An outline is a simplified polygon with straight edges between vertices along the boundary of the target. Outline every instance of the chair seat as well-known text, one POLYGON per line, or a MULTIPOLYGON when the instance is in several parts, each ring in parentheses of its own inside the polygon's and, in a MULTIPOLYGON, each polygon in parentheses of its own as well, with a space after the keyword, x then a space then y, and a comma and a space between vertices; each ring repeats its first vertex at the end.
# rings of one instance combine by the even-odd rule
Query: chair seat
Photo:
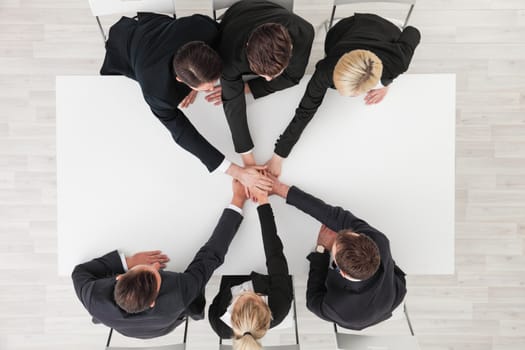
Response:
POLYGON ((337 349, 344 349, 367 350, 419 350, 420 348, 416 336, 378 336, 362 335, 343 333, 336 333, 337 349))

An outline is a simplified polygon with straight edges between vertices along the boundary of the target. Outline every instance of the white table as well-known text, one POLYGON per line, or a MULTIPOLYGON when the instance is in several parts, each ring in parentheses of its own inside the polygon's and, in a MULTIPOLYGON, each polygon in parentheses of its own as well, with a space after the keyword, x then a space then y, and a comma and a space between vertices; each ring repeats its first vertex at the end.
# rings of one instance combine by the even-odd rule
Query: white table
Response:
MULTIPOLYGON (((209 237, 223 209, 231 198, 231 178, 223 174, 209 174, 200 161, 174 143, 169 133, 152 114, 143 99, 137 83, 124 77, 106 76, 69 76, 57 78, 58 260, 59 274, 68 275, 76 264, 118 248, 126 253, 161 248, 172 258, 169 269, 184 270, 194 254, 209 237)), ((395 261, 409 274, 450 274, 454 272, 454 197, 455 75, 405 75, 397 78, 384 101, 376 106, 365 106, 361 98, 343 98, 334 90, 329 90, 323 104, 284 164, 281 181, 296 185, 332 204, 338 204, 366 220, 389 237, 395 261)), ((310 76, 306 76, 299 85, 258 100, 247 99, 249 122, 256 149, 256 160, 261 163, 270 158, 276 139, 291 119, 310 76)), ((304 275, 308 269, 307 254, 313 249, 320 223, 275 196, 271 201, 291 272, 304 275)), ((218 273, 247 273, 253 270, 266 272, 259 224, 254 203, 245 205, 245 218, 218 273)), ((200 132, 230 159, 241 162, 234 150, 222 108, 205 103, 201 93, 196 102, 185 112, 200 132)))

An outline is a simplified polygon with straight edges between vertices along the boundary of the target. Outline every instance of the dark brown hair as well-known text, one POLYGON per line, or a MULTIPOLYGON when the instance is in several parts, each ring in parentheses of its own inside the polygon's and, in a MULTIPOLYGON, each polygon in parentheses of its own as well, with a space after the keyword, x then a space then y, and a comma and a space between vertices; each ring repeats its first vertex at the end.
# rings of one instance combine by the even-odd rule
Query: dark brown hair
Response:
POLYGON ((135 270, 133 269, 120 276, 116 283, 114 291, 114 299, 118 306, 129 313, 139 313, 149 308, 152 303, 156 300, 158 294, 157 287, 158 287, 156 277, 152 271, 146 270, 135 270))
POLYGON ((380 261, 380 255, 378 246, 372 239, 365 235, 361 234, 356 236, 349 230, 344 230, 339 232, 336 239, 337 248, 336 255, 334 258, 339 268, 346 274, 353 278, 363 280, 370 278, 376 272, 379 267, 380 261))
POLYGON ((251 34, 247 43, 247 56, 251 70, 258 75, 266 75, 271 77, 275 76, 288 66, 292 52, 292 41, 287 29, 283 25, 275 23, 267 23, 257 27, 251 34))
POLYGON ((215 81, 220 77, 222 70, 222 62, 218 53, 205 43, 201 41, 192 41, 184 45, 178 50, 173 59, 173 70, 177 77, 191 87, 195 88, 202 84, 215 81))

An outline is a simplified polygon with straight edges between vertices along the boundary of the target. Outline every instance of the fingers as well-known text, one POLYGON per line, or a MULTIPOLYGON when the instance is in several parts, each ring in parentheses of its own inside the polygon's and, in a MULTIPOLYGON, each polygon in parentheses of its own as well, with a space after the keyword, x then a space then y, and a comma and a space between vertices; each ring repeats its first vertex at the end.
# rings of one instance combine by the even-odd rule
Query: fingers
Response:
POLYGON ((188 96, 189 100, 188 105, 193 103, 195 100, 197 95, 197 91, 192 91, 188 96))
POLYGON ((179 105, 180 108, 186 108, 188 105, 188 97, 185 97, 181 102, 179 105))
POLYGON ((218 99, 219 101, 223 98, 221 96, 222 92, 220 90, 216 92, 214 91, 210 93, 205 96, 206 101, 211 102, 216 102, 218 99))

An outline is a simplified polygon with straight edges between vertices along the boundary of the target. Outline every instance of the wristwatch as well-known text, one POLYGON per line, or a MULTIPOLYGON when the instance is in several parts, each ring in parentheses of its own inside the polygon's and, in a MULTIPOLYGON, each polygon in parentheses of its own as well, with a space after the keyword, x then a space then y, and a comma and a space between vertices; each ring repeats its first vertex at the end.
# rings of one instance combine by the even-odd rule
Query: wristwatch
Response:
POLYGON ((325 247, 322 245, 317 245, 316 248, 316 252, 320 253, 324 253, 325 251, 325 247))

